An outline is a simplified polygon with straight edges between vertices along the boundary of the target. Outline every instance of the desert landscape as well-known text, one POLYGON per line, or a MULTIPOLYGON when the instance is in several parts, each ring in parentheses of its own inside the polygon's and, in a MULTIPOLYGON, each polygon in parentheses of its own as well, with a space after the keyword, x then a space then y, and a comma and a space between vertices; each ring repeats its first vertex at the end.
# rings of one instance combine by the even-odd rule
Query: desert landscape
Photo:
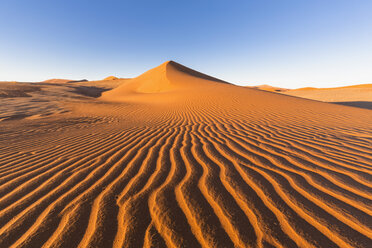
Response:
POLYGON ((56 79, 36 83, 0 82, 0 247, 276 247, 354 247, 367 248, 372 246, 372 112, 365 104, 372 101, 371 91, 358 86, 336 89, 307 89, 287 91, 238 86, 204 74, 172 61, 168 61, 134 78, 119 78, 111 76, 99 81, 56 79), (327 102, 363 102, 362 106, 352 107, 327 102))

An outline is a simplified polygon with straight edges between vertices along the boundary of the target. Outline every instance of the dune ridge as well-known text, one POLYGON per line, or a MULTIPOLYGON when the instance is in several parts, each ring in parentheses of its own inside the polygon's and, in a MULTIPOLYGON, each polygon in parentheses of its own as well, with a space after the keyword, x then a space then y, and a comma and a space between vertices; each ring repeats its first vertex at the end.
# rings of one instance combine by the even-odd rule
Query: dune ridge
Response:
POLYGON ((194 71, 174 62, 167 62, 133 79, 128 79, 115 89, 104 92, 99 100, 81 103, 69 103, 72 110, 68 120, 76 120, 74 125, 67 125, 65 121, 53 119, 34 132, 26 132, 24 124, 0 124, 8 132, 0 133, 0 247, 366 247, 372 243, 372 156, 371 141, 372 117, 370 111, 324 103, 235 86, 194 71), (14 142, 11 146, 5 143, 10 137, 14 142))
POLYGON ((109 76, 103 79, 104 80, 117 80, 120 78, 113 76, 109 76))
POLYGON ((252 87, 258 89, 267 91, 276 92, 288 95, 304 98, 320 101, 333 103, 343 105, 356 107, 368 109, 372 109, 372 84, 360 84, 358 85, 344 86, 340 87, 328 88, 319 88, 309 87, 294 89, 286 89, 264 85, 256 86, 252 87))

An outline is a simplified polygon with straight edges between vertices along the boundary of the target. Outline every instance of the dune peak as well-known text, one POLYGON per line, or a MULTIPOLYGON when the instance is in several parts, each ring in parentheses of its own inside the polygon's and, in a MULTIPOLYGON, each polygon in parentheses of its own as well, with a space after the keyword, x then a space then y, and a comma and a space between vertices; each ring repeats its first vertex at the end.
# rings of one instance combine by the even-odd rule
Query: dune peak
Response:
POLYGON ((103 93, 101 98, 105 100, 119 100, 123 97, 129 94, 150 94, 169 92, 181 89, 199 87, 204 84, 211 83, 228 83, 224 81, 202 73, 180 64, 172 60, 169 60, 154 68, 149 70, 135 78, 130 79, 115 89, 103 93))

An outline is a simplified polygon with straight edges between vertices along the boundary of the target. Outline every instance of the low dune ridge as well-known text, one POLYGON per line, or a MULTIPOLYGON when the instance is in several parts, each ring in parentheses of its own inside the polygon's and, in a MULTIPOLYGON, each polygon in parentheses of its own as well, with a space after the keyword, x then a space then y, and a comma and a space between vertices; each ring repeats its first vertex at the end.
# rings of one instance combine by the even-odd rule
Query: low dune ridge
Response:
POLYGON ((88 80, 86 79, 77 80, 63 79, 51 79, 43 81, 41 83, 58 84, 75 83, 88 82, 88 80))
POLYGON ((265 84, 261 85, 253 86, 253 88, 267 91, 274 92, 281 92, 288 91, 288 89, 279 87, 272 86, 265 84))
POLYGON ((109 76, 103 79, 104 80, 117 80, 120 79, 114 76, 109 76))
POLYGON ((346 89, 353 89, 358 88, 367 89, 372 88, 372 84, 359 84, 355 85, 352 85, 336 87, 325 88, 307 87, 300 88, 292 90, 293 91, 310 90, 325 90, 346 89))
POLYGON ((49 83, 56 84, 67 83, 75 80, 65 79, 60 79, 52 78, 54 79, 50 79, 42 81, 44 83, 49 83))
POLYGON ((338 87, 328 88, 323 88, 307 87, 295 89, 289 89, 274 87, 269 85, 249 86, 248 87, 267 91, 280 93, 293 96, 309 99, 325 102, 334 103, 343 105, 356 107, 368 109, 372 109, 372 84, 361 84, 359 85, 355 85, 338 87))
POLYGON ((20 120, 0 122, 0 247, 256 247, 350 247, 369 248, 372 241, 372 116, 370 110, 354 108, 236 86, 198 72, 171 61, 169 61, 135 78, 123 80, 119 86, 103 93, 100 98, 64 99, 64 107, 70 111, 62 116, 55 115, 43 120, 20 120))
POLYGON ((325 102, 329 102, 368 109, 372 109, 372 84, 362 84, 360 85, 356 85, 339 87, 329 88, 310 88, 310 87, 291 90, 283 92, 284 94, 294 96, 316 100, 325 102))

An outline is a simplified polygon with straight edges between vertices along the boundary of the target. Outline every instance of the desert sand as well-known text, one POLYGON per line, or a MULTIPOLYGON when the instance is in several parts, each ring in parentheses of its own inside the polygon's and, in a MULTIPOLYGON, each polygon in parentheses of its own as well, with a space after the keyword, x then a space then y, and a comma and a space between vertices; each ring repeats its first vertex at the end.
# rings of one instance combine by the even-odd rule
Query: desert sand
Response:
POLYGON ((278 87, 272 86, 265 84, 262 85, 252 86, 252 88, 268 91, 273 92, 282 92, 289 91, 289 89, 278 87))
POLYGON ((0 151, 0 247, 248 247, 372 247, 372 110, 321 102, 234 85, 198 72, 171 61, 146 72, 136 78, 72 83, 63 82, 26 84, 14 83, 19 91, 29 96, 11 95, 12 85, 0 83, 1 94, 0 151))
POLYGON ((252 86, 254 88, 267 91, 280 93, 293 96, 321 101, 349 106, 357 107, 361 108, 372 109, 372 84, 362 84, 358 85, 354 85, 341 87, 325 88, 320 88, 308 87, 296 89, 288 89, 270 86, 271 85, 266 85, 252 86))
POLYGON ((363 84, 361 85, 355 85, 342 87, 328 88, 302 88, 283 92, 284 94, 322 101, 326 102, 330 102, 344 105, 357 107, 369 109, 372 109, 372 84, 363 84))
POLYGON ((104 79, 102 80, 116 80, 120 79, 114 76, 109 76, 104 79))

